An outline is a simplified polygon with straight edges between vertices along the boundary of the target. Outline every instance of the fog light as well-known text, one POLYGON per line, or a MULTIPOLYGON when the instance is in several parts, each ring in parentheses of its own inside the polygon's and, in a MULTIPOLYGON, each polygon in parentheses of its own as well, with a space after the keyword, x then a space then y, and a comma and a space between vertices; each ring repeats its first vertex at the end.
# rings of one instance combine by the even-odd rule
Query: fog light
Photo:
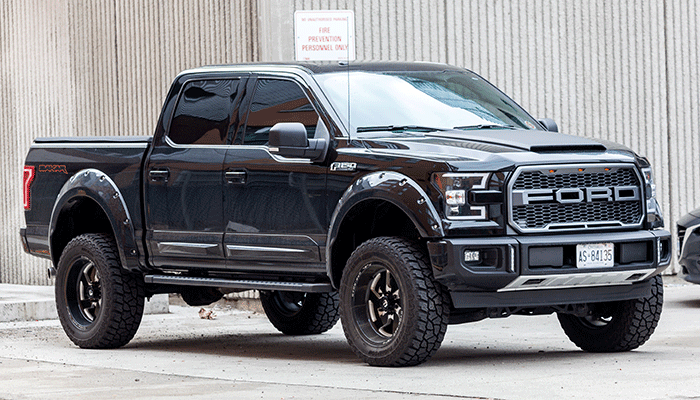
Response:
POLYGON ((465 250, 464 253, 464 261, 467 262, 479 262, 480 260, 480 251, 478 250, 465 250))

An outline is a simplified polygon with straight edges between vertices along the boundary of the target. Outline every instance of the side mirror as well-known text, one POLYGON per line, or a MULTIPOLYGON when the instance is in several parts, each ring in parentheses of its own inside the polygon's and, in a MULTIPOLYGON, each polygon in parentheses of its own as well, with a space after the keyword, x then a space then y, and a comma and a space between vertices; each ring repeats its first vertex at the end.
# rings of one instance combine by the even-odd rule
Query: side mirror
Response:
POLYGON ((547 118, 541 118, 543 119, 538 119, 538 121, 545 129, 546 130, 552 132, 558 132, 558 127, 556 123, 553 119, 547 118))
POLYGON ((271 153, 285 157, 300 158, 306 158, 312 161, 322 161, 327 152, 329 142, 326 138, 315 139, 308 139, 306 128, 302 123, 294 122, 282 122, 274 125, 269 132, 269 145, 271 153))

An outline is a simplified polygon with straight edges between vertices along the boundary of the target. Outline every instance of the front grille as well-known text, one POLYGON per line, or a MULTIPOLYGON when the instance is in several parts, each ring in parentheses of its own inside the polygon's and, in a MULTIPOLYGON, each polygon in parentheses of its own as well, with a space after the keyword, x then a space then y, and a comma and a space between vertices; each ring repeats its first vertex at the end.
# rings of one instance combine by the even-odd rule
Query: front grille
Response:
POLYGON ((625 165, 604 166, 596 165, 584 166, 552 166, 522 167, 515 172, 510 185, 511 210, 509 219, 515 228, 523 232, 539 232, 569 230, 575 230, 583 228, 616 228, 637 226, 641 224, 643 213, 643 193, 639 176, 633 166, 625 165), (611 193, 625 193, 618 196, 611 193))
POLYGON ((516 189, 549 189, 572 188, 595 187, 635 186, 639 186, 639 181, 633 169, 629 168, 619 169, 609 172, 588 173, 584 172, 558 173, 550 173, 546 174, 541 171, 523 171, 518 177, 513 188, 516 189))

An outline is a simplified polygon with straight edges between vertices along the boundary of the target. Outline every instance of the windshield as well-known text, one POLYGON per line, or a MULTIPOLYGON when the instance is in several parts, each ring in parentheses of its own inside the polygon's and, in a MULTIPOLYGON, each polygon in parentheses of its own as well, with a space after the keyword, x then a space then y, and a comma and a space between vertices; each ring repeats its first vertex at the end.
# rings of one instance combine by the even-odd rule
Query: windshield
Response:
POLYGON ((522 129, 537 129, 537 123, 519 106, 481 77, 466 70, 462 71, 376 72, 355 71, 320 74, 315 76, 337 112, 345 123, 349 124, 351 133, 383 130, 396 131, 420 127, 423 132, 427 126, 436 130, 445 129, 517 128, 522 129), (348 108, 348 94, 351 100, 348 108))

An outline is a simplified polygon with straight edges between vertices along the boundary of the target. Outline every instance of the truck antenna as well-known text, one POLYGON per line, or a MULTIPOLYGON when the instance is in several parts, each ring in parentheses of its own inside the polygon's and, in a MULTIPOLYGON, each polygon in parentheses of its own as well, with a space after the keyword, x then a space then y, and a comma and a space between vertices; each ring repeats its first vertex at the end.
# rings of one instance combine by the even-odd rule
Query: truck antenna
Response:
POLYGON ((347 89, 348 93, 347 100, 347 105, 348 109, 347 111, 348 141, 348 145, 350 145, 351 139, 352 129, 350 123, 351 116, 350 115, 351 108, 350 101, 350 60, 350 44, 355 42, 350 40, 350 23, 346 24, 348 42, 348 46, 346 47, 347 71, 347 89))

